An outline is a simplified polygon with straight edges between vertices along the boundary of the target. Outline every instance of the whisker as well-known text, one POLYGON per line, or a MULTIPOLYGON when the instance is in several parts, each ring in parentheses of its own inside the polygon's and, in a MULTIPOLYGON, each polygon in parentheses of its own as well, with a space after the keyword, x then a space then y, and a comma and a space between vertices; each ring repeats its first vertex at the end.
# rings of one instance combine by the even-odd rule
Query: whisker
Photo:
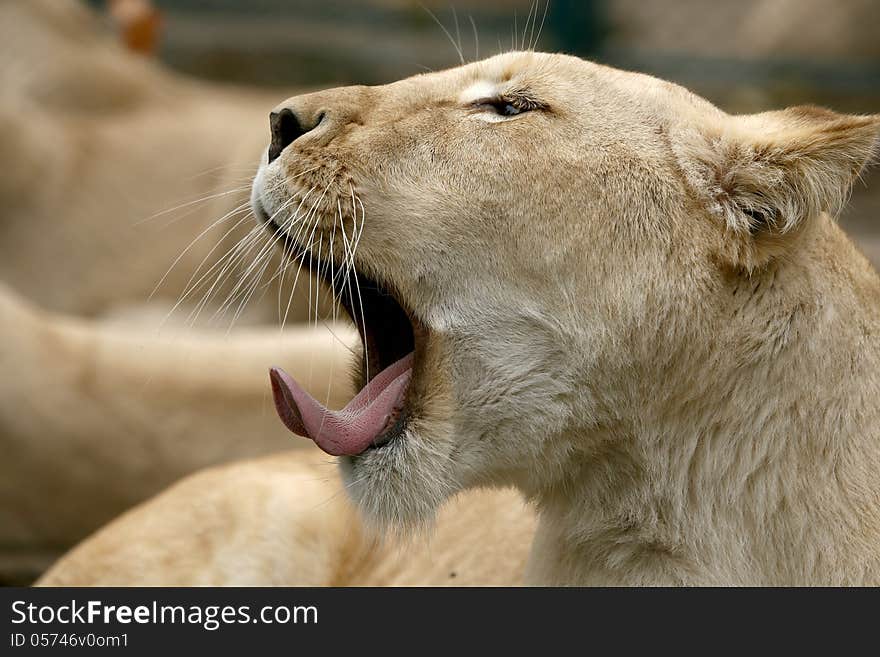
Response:
MULTIPOLYGON (((189 250, 206 234, 214 227, 224 221, 233 217, 248 206, 249 201, 245 201, 211 224, 194 239, 190 243, 175 260, 151 292, 149 298, 152 298, 174 268, 189 250)), ((234 226, 226 232, 200 263, 184 287, 184 292, 172 309, 172 313, 191 292, 190 286, 193 280, 209 258, 229 234, 248 217, 243 218, 238 220, 234 226)), ((196 283, 194 289, 198 289, 206 276, 230 253, 227 251, 215 265, 210 268, 196 283)), ((286 181, 283 181, 270 189, 275 189, 286 181)), ((162 325, 170 316, 170 312, 163 320, 162 325)))
POLYGON ((459 57, 460 63, 465 65, 465 60, 462 51, 455 41, 452 36, 443 24, 432 11, 423 4, 419 4, 431 17, 437 24, 449 40, 459 57))
MULTIPOLYGON (((305 249, 299 257, 299 261, 284 313, 280 320, 279 335, 283 332, 292 304, 293 299, 297 286, 306 254, 305 249)), ((303 217, 296 235, 290 238, 291 250, 294 248, 294 244, 298 241, 304 230, 309 224, 309 218, 311 214, 311 208, 310 211, 303 217)), ((291 262, 297 258, 293 255, 291 262)))
POLYGON ((148 300, 152 298, 174 268, 177 264, 201 238, 216 226, 234 215, 235 212, 243 210, 248 203, 243 203, 211 224, 194 238, 174 261, 153 289, 148 297, 148 300))
POLYGON ((137 226, 180 209, 196 204, 210 200, 249 190, 249 186, 242 186, 240 187, 209 195, 163 210, 143 219, 137 221, 132 225, 137 226))
MULTIPOLYGON (((245 258, 259 243, 260 238, 265 236, 265 225, 257 224, 235 247, 235 252, 225 265, 206 294, 202 308, 206 305, 208 299, 212 296, 213 292, 228 276, 231 272, 233 265, 244 262, 245 258)), ((223 310, 227 304, 232 303, 244 286, 250 269, 241 277, 220 308, 223 310)), ((259 254, 262 254, 265 249, 265 245, 260 248, 259 254)), ((292 202, 296 198, 295 194, 288 203, 292 202)), ((273 216, 284 209, 284 205, 273 216)), ((255 260, 262 260, 262 258, 255 258, 255 260)))
MULTIPOLYGON (((257 279, 257 285, 271 260, 274 241, 271 237, 258 251, 251 264, 242 275, 233 290, 224 302, 225 309, 227 301, 233 303, 242 290, 246 291, 250 289, 248 278, 262 263, 263 266, 257 279)), ((269 226, 273 219, 296 200, 296 196, 294 195, 272 214, 269 220, 269 226)), ((280 234, 282 227, 278 226, 274 232, 273 238, 280 234)))
POLYGON ((528 50, 531 50, 531 46, 534 36, 535 24, 537 20, 538 0, 533 0, 530 4, 529 11, 523 36, 523 49, 525 50, 526 43, 525 38, 527 30, 529 34, 529 45, 528 50), (528 26, 531 21, 531 27, 528 26))
POLYGON ((539 28, 535 40, 530 49, 534 50, 536 46, 537 46, 541 36, 548 10, 551 0, 545 0, 545 5, 544 10, 539 28))
MULTIPOLYGON (((350 308, 354 308, 350 279, 354 268, 354 254, 345 229, 345 221, 341 220, 341 230, 343 242, 344 256, 343 263, 341 270, 343 277, 342 287, 340 290, 340 302, 343 294, 347 292, 349 300, 350 308)), ((349 182, 351 197, 353 230, 356 226, 356 210, 354 189, 349 182)))
MULTIPOLYGON (((205 283, 207 278, 216 270, 220 267, 220 271, 215 282, 219 281, 228 268, 236 262, 241 257, 241 253, 245 245, 256 239, 259 235, 261 231, 260 225, 256 225, 249 230, 247 234, 226 251, 214 264, 205 271, 199 279, 185 288, 184 292, 180 298, 179 303, 186 299, 189 295, 202 287, 205 283)), ((254 218, 252 214, 248 212, 238 223, 254 218)))
MULTIPOLYGON (((315 216, 314 226, 311 231, 306 246, 303 251, 297 271, 287 310, 280 329, 282 332, 284 327, 295 287, 300 275, 305 258, 313 242, 314 235, 321 218, 316 216, 317 209, 329 189, 329 184, 325 188, 320 197, 317 199, 309 213, 304 220, 304 224, 309 221, 311 216, 315 216)), ((311 259, 309 259, 309 285, 308 308, 311 309, 311 305, 313 277, 311 267, 311 259)), ((310 321, 310 309, 307 316, 307 323, 310 321)), ((301 229, 297 235, 297 240, 302 233, 301 229)))
MULTIPOLYGON (((361 326, 366 326, 365 315, 363 307, 362 297, 358 277, 354 277, 361 317, 361 326)), ((363 342, 364 352, 365 377, 368 382, 370 380, 368 346, 366 338, 366 332, 364 328, 363 342)), ((365 212, 362 217, 361 225, 355 245, 354 249, 356 250, 359 243, 365 222, 365 212)), ((363 205, 358 197, 358 201, 363 211, 363 205)))
POLYGON ((334 322, 336 321, 338 307, 336 303, 336 277, 333 246, 336 236, 337 225, 341 215, 341 204, 337 198, 337 215, 334 215, 334 221, 329 242, 330 285, 331 293, 331 315, 334 322))
POLYGON ((513 31, 511 37, 511 50, 518 50, 518 45, 516 40, 518 33, 518 28, 517 13, 515 8, 514 10, 514 22, 513 31))
POLYGON ((171 312, 193 292, 201 287, 204 280, 218 267, 222 265, 226 257, 235 249, 237 245, 232 247, 223 254, 199 279, 194 282, 196 276, 215 250, 219 248, 224 242, 226 238, 244 222, 254 217, 248 210, 235 223, 217 242, 199 264, 184 286, 183 292, 179 297, 171 312))
POLYGON ((227 336, 231 330, 245 308, 252 298, 257 289, 259 289, 259 285, 266 270, 271 262, 271 256, 266 261, 259 273, 255 277, 253 283, 247 292, 243 296, 241 302, 233 316, 227 329, 227 336))
MULTIPOLYGON (((184 291, 162 321, 160 328, 176 310, 191 294, 202 286, 204 280, 218 267, 224 267, 228 266, 227 257, 236 250, 240 248, 242 239, 231 248, 203 274, 201 278, 193 284, 186 287, 184 291)), ((239 223, 246 221, 249 217, 246 215, 239 220, 239 223)), ((249 232, 249 235, 253 233, 254 229, 249 232)))
MULTIPOLYGON (((461 37, 457 15, 456 9, 453 5, 451 8, 452 10, 454 22, 456 33, 457 49, 459 53, 463 52, 461 41, 461 37)), ((464 60, 462 56, 462 63, 464 63, 464 60)))
MULTIPOLYGON (((257 226, 239 243, 239 247, 235 256, 226 263, 204 296, 202 300, 190 314, 189 318, 190 324, 194 324, 212 297, 215 290, 219 288, 229 276, 233 268, 246 260, 251 251, 259 245, 259 240, 264 234, 261 226, 257 226)), ((244 278, 240 278, 238 282, 212 317, 211 321, 224 314, 228 304, 234 299, 241 287, 244 278)))
POLYGON ((220 165, 203 170, 182 179, 187 182, 190 182, 218 171, 231 171, 235 170, 244 171, 249 171, 250 173, 249 179, 253 180, 253 176, 256 172, 257 167, 252 163, 247 164, 243 163, 239 164, 226 164, 220 165))
POLYGON ((480 59, 479 50, 479 37, 478 32, 473 16, 469 14, 468 17, 472 28, 474 39, 475 57, 476 61, 480 59))
MULTIPOLYGON (((198 274, 202 267, 215 250, 219 248, 224 242, 227 237, 243 222, 255 218, 251 211, 247 209, 237 221, 217 242, 197 267, 184 287, 184 291, 188 290, 194 279, 198 274)), ((207 275, 223 261, 227 254, 234 250, 237 246, 233 246, 224 253, 205 273, 195 284, 196 285, 207 275)))
MULTIPOLYGON (((305 219, 305 216, 300 217, 299 212, 307 196, 317 187, 313 186, 306 194, 293 214, 292 214, 282 223, 281 227, 289 233, 290 228, 295 224, 297 219, 305 219)), ((282 260, 269 282, 273 281, 276 277, 281 278, 287 268, 286 259, 282 260)), ((285 250, 289 247, 292 254, 294 240, 290 240, 290 244, 286 242, 284 246, 285 250)), ((280 309, 280 289, 278 302, 279 308, 279 322, 281 318, 280 309)), ((297 238, 302 229, 303 222, 297 234, 297 238)), ((280 232, 279 235, 278 239, 280 239, 280 232)))
POLYGON ((358 352, 338 336, 331 325, 327 323, 327 321, 322 319, 321 322, 325 329, 326 328, 331 335, 333 337, 350 353, 354 356, 359 356, 358 352))

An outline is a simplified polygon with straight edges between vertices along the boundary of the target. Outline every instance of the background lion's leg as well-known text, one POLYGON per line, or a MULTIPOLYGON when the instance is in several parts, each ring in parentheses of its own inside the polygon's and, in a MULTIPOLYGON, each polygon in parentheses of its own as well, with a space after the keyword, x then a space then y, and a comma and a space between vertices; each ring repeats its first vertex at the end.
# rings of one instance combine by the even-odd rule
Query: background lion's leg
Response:
POLYGON ((280 335, 277 329, 237 332, 232 336, 210 332, 160 336, 151 331, 138 332, 40 313, 0 286, 0 338, 5 346, 0 355, 0 446, 4 455, 0 469, 0 575, 5 581, 21 581, 31 572, 123 510, 153 494, 188 473, 206 466, 304 445, 288 434, 275 415, 267 371, 274 364, 298 370, 318 397, 339 408, 350 398, 347 371, 356 336, 344 327, 293 328, 280 335), (17 555, 28 555, 27 563, 19 561, 17 555))
POLYGON ((127 512, 66 555, 41 578, 38 585, 325 585, 334 581, 341 564, 351 560, 344 552, 349 544, 360 545, 360 526, 342 491, 331 459, 311 449, 206 470, 186 478, 151 500, 127 512))
POLYGON ((535 524, 533 511, 511 490, 471 491, 452 500, 441 511, 433 533, 402 539, 380 539, 365 529, 343 488, 333 459, 310 449, 210 469, 190 476, 153 499, 124 514, 68 553, 39 580, 38 586, 133 585, 376 586, 399 585, 520 585, 535 524))

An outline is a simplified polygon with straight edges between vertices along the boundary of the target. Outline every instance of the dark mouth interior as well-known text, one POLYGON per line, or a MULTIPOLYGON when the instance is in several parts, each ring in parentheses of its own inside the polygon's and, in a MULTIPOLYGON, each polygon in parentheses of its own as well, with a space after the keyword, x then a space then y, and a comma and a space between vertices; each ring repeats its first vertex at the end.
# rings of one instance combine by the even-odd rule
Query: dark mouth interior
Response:
POLYGON ((338 298, 356 326, 364 346, 364 360, 362 364, 361 381, 365 384, 383 370, 413 351, 415 347, 415 334, 410 316, 387 288, 359 272, 355 271, 349 274, 349 280, 344 284, 338 283, 336 288, 342 291, 338 298))
MULTIPOLYGON (((364 354, 357 377, 359 386, 363 387, 383 370, 415 350, 417 324, 388 288, 354 268, 347 274, 347 281, 337 277, 334 301, 338 300, 356 326, 364 347, 364 354)), ((320 277, 328 287, 332 288, 327 264, 319 262, 311 252, 307 252, 284 236, 286 256, 297 260, 302 258, 311 271, 321 272, 320 277)), ((274 233, 278 226, 265 219, 268 229, 274 233)), ((259 206, 260 215, 266 214, 259 206)))
MULTIPOLYGON (((338 300, 356 326, 364 347, 364 355, 357 375, 359 388, 364 386, 384 369, 401 359, 415 349, 415 326, 409 314, 386 287, 355 269, 349 272, 347 280, 337 279, 334 301, 338 300)), ((312 254, 292 245, 285 239, 287 256, 297 260, 302 258, 311 271, 322 272, 320 277, 328 287, 332 287, 327 267, 320 263, 312 254)))

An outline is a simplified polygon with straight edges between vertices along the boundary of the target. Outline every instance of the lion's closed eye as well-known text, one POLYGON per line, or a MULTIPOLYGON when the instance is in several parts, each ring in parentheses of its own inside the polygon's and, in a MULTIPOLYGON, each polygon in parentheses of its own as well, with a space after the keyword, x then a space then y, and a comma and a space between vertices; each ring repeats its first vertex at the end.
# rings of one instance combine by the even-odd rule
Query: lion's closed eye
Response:
POLYGON ((544 104, 534 99, 525 96, 515 95, 505 95, 478 99, 471 103, 469 107, 478 112, 484 112, 499 117, 513 117, 530 111, 541 110, 547 108, 544 104))
POLYGON ((491 99, 476 102, 474 108, 481 111, 489 111, 501 116, 512 116, 517 115, 525 111, 529 111, 530 108, 522 107, 517 103, 511 102, 505 99, 491 99))

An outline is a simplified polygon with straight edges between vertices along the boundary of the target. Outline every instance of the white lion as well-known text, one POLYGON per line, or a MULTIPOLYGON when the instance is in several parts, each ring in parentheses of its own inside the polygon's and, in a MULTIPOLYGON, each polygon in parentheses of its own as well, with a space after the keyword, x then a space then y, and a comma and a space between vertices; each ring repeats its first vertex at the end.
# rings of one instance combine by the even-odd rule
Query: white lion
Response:
MULTIPOLYGON (((880 279, 831 218, 877 145, 880 117, 840 115, 810 106, 734 117, 674 84, 564 56, 517 52, 380 87, 350 87, 292 98, 275 108, 272 144, 254 183, 256 212, 285 232, 292 253, 322 267, 363 336, 362 391, 342 412, 329 412, 282 370, 272 371, 276 405, 286 425, 340 458, 345 486, 368 525, 404 532, 428 526, 446 500, 467 488, 515 486, 533 503, 539 517, 525 581, 546 584, 795 585, 799 584, 880 584, 880 279), (306 198, 307 215, 282 210, 306 198)), ((343 545, 353 517, 315 502, 336 486, 311 491, 299 478, 278 476, 269 487, 237 485, 232 471, 225 480, 193 479, 104 530, 49 571, 44 583, 155 582, 271 583, 279 561, 312 568, 302 543, 315 527, 323 553, 343 545), (173 528, 171 544, 147 539, 146 525, 173 528), (229 564, 246 565, 246 579, 233 576, 229 564), (197 513, 200 503, 212 503, 213 513, 197 513)), ((526 511, 507 523, 477 498, 465 498, 468 520, 434 554, 441 560, 448 550, 488 551, 531 521, 526 511)), ((282 569, 291 582, 307 580, 312 571, 282 569)), ((368 567, 387 568, 393 553, 385 552, 368 567)), ((354 582, 347 572, 326 583, 354 582)), ((437 531, 456 519, 441 514, 437 531)))

